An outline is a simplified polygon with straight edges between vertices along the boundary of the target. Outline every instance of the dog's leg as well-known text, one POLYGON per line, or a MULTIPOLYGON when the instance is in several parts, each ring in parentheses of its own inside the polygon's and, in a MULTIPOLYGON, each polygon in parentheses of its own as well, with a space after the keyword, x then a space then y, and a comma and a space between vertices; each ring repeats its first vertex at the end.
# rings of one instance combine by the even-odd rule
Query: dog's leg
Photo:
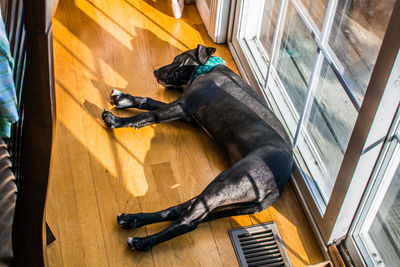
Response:
POLYGON ((177 102, 173 102, 156 110, 142 113, 138 115, 130 117, 123 118, 115 116, 110 112, 105 110, 102 114, 102 118, 104 122, 110 128, 131 127, 139 128, 156 123, 171 121, 185 118, 189 117, 183 109, 181 104, 177 102))
POLYGON ((195 198, 180 204, 161 211, 156 212, 152 213, 144 213, 128 214, 122 213, 117 216, 117 220, 118 224, 122 226, 125 229, 137 228, 146 225, 159 222, 166 221, 174 221, 183 215, 184 212, 186 212, 195 200, 196 198, 195 198))
MULTIPOLYGON (((256 156, 248 156, 235 164, 230 169, 226 170, 216 177, 196 199, 187 212, 182 215, 178 220, 172 223, 169 227, 158 233, 145 237, 134 237, 129 239, 128 244, 134 250, 138 250, 145 251, 151 249, 153 246, 193 230, 215 210, 234 204, 247 203, 260 203, 259 207, 250 207, 249 211, 243 208, 242 212, 253 213, 264 207, 271 205, 279 196, 279 192, 272 173, 261 157, 256 156)), ((235 213, 228 213, 221 211, 213 215, 208 219, 215 219, 223 216, 238 215, 235 213)))
POLYGON ((278 199, 280 195, 277 189, 275 192, 272 192, 265 197, 261 202, 243 203, 225 207, 221 209, 217 209, 209 214, 207 216, 202 222, 210 221, 222 218, 241 215, 247 215, 256 213, 260 212, 269 207, 278 199))
POLYGON ((207 214, 207 208, 202 201, 198 201, 196 200, 185 214, 175 221, 168 227, 160 232, 146 237, 133 237, 128 239, 128 243, 129 247, 133 250, 146 251, 150 250, 153 246, 188 232, 194 230, 201 221, 207 214))
MULTIPOLYGON (((191 199, 191 200, 164 210, 152 213, 140 213, 130 214, 122 213, 117 216, 117 223, 123 227, 121 228, 127 229, 138 228, 145 225, 166 221, 174 221, 181 217, 190 207, 196 198, 191 199)), ((269 194, 262 202, 243 203, 227 206, 220 209, 217 209, 208 214, 205 219, 200 222, 205 222, 221 218, 241 215, 252 214, 262 211, 270 206, 279 198, 279 194, 269 194)))
POLYGON ((149 110, 154 110, 167 106, 168 104, 146 97, 140 97, 134 96, 127 94, 125 94, 116 89, 113 89, 110 95, 110 103, 115 107, 119 109, 130 108, 135 108, 149 110))
POLYGON ((279 193, 277 189, 276 190, 267 195, 261 202, 247 203, 241 207, 233 207, 229 209, 217 211, 207 214, 208 206, 203 202, 199 202, 197 208, 195 202, 186 215, 183 215, 180 219, 164 230, 156 234, 145 237, 132 237, 128 239, 128 245, 133 250, 146 251, 150 250, 153 246, 166 241, 183 234, 187 233, 196 229, 199 223, 205 222, 221 218, 239 215, 252 214, 259 212, 272 205, 279 197, 279 193))

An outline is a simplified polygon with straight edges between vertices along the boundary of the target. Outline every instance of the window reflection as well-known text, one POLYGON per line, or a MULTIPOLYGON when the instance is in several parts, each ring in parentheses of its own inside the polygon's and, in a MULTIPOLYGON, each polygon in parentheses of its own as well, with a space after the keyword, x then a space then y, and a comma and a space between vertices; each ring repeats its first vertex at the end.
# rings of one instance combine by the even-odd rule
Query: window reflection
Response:
POLYGON ((289 96, 299 115, 301 113, 304 103, 304 99, 307 89, 308 82, 310 81, 311 74, 314 62, 317 56, 317 44, 292 5, 289 5, 285 25, 284 31, 278 58, 277 69, 280 79, 283 83, 284 89, 289 96))
POLYGON ((260 34, 260 41, 263 47, 269 56, 271 55, 272 44, 276 22, 278 16, 279 8, 280 1, 276 0, 266 0, 264 4, 260 34))
POLYGON ((396 0, 340 0, 337 9, 329 41, 331 46, 344 68, 342 75, 351 90, 361 104, 380 48, 395 1, 396 0))
MULTIPOLYGON (((328 62, 324 60, 317 84, 314 99, 309 116, 305 123, 304 131, 301 134, 299 142, 304 142, 304 138, 309 138, 315 149, 317 164, 320 170, 320 176, 313 173, 308 173, 308 170, 302 169, 307 176, 313 177, 326 202, 329 200, 333 186, 344 156, 358 113, 354 107, 328 62)), ((314 162, 306 162, 308 166, 314 162)), ((308 167, 311 171, 314 168, 308 167)))
POLYGON ((386 266, 398 266, 400 259, 400 165, 399 165, 383 201, 374 220, 368 233, 369 233, 379 253, 382 260, 386 266))
POLYGON ((302 0, 302 2, 306 9, 309 13, 311 16, 313 20, 319 28, 321 31, 323 23, 327 5, 328 4, 328 0, 302 0))

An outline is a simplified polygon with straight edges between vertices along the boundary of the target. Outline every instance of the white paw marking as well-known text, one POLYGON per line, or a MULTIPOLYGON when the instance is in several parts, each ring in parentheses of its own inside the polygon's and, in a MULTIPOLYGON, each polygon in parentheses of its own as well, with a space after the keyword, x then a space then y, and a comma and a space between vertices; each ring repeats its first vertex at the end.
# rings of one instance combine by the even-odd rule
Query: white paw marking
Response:
POLYGON ((111 93, 111 96, 119 95, 123 93, 117 89, 114 88, 111 93))
POLYGON ((118 102, 117 106, 126 107, 130 105, 131 103, 129 99, 125 98, 121 99, 118 101, 118 102))

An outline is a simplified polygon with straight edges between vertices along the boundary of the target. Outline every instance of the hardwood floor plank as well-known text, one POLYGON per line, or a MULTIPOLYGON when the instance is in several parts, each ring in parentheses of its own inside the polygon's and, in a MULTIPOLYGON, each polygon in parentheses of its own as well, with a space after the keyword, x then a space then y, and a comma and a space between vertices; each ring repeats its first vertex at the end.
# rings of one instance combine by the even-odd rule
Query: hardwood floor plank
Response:
MULTIPOLYGON (((201 224, 195 231, 191 232, 194 242, 196 256, 197 260, 197 264, 195 265, 202 266, 222 266, 222 262, 214 238, 212 231, 209 225, 201 224)), ((188 264, 196 263, 188 260, 186 265, 182 266, 189 266, 188 264)))
POLYGON ((56 239, 55 241, 46 247, 45 252, 45 257, 47 261, 47 267, 50 261, 55 266, 64 266, 62 260, 62 255, 61 246, 59 238, 60 234, 59 233, 57 210, 56 203, 56 199, 53 192, 55 188, 50 184, 47 197, 46 206, 46 218, 45 220, 48 224, 54 235, 56 239))
MULTIPOLYGON (((52 173, 53 177, 62 177, 62 179, 52 179, 52 189, 57 196, 55 200, 57 225, 59 225, 58 238, 61 248, 61 253, 63 266, 78 266, 85 262, 79 218, 71 172, 67 169, 64 168, 62 162, 65 162, 66 154, 61 153, 57 153, 57 145, 54 150, 55 151, 54 166, 52 173)), ((55 266, 53 262, 50 262, 51 258, 47 258, 51 266, 55 266)))
POLYGON ((232 229, 232 225, 230 219, 231 218, 224 218, 209 222, 212 230, 213 235, 220 258, 221 258, 222 266, 228 266, 230 267, 239 266, 238 262, 235 255, 234 249, 231 242, 228 232, 229 229, 232 229))

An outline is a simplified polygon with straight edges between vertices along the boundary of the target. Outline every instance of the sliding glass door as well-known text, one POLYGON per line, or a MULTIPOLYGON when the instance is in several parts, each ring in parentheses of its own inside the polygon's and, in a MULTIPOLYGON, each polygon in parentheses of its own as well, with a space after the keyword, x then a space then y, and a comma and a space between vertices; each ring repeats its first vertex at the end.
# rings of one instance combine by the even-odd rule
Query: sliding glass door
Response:
POLYGON ((400 112, 399 112, 394 121, 386 143, 381 153, 381 158, 375 173, 372 177, 360 211, 355 221, 353 228, 346 242, 348 247, 354 251, 356 247, 362 256, 364 261, 371 266, 398 266, 400 262, 400 112))
MULTIPOLYGON (((292 140, 296 164, 294 184, 296 189, 307 203, 307 207, 316 221, 323 239, 328 244, 348 231, 349 225, 336 225, 340 210, 353 177, 347 172, 355 173, 356 164, 362 157, 351 158, 350 153, 359 145, 354 134, 356 126, 364 124, 360 120, 361 110, 371 78, 396 0, 379 0, 365 1, 343 0, 237 0, 231 3, 232 32, 229 45, 242 73, 254 87, 259 88, 266 100, 285 126, 292 140), (334 231, 334 227, 342 227, 340 231, 334 231)), ((360 197, 374 165, 365 167, 359 190, 355 195, 360 197)), ((384 112, 393 118, 394 110, 384 112)), ((363 113, 377 112, 373 107, 363 113)), ((383 145, 381 141, 371 151, 383 145)), ((365 151, 364 156, 373 152, 365 151)), ((384 131, 380 134, 386 135, 384 131)))

